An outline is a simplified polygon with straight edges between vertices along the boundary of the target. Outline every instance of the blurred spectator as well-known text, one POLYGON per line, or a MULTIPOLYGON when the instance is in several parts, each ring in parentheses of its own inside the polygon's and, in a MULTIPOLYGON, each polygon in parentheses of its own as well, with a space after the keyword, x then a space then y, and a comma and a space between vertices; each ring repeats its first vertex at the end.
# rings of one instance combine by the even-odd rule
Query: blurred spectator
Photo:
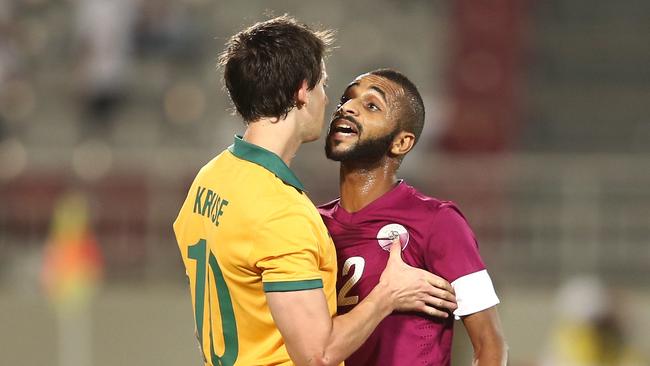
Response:
POLYGON ((64 194, 55 205, 52 220, 51 232, 44 249, 42 275, 42 282, 46 292, 53 304, 57 314, 59 335, 59 366, 83 366, 91 364, 92 356, 91 348, 92 342, 91 304, 103 274, 103 262, 101 252, 90 225, 88 201, 85 195, 75 192, 64 194))
POLYGON ((44 250, 44 260, 42 272, 42 281, 46 292, 57 308, 63 311, 78 310, 87 306, 102 276, 103 268, 103 262, 100 250, 89 222, 89 209, 86 197, 79 193, 70 193, 63 196, 56 204, 52 218, 51 233, 44 250))
POLYGON ((551 335, 550 342, 546 352, 542 357, 541 366, 639 366, 643 365, 640 355, 636 353, 627 338, 622 319, 618 316, 625 313, 620 311, 620 301, 595 277, 576 277, 566 281, 559 291, 556 303, 558 318, 551 335), (616 305, 612 302, 616 299, 616 305))
MULTIPOLYGON (((4 86, 15 73, 18 65, 18 51, 15 42, 15 28, 12 22, 13 16, 13 6, 11 1, 1 1, 0 4, 0 91, 4 90, 4 86)), ((5 117, 0 110, 0 142, 4 139, 6 134, 5 117)))
POLYGON ((135 27, 134 37, 135 47, 139 56, 157 56, 187 62, 193 60, 200 48, 198 43, 194 26, 185 6, 177 1, 167 0, 141 0, 135 27))
POLYGON ((12 76, 17 66, 17 49, 14 38, 15 28, 12 22, 13 16, 13 11, 12 2, 8 1, 2 1, 0 4, 0 87, 12 76))
POLYGON ((81 73, 82 83, 81 87, 84 100, 87 122, 92 124, 101 131, 109 125, 115 111, 125 101, 125 82, 128 76, 127 72, 130 66, 132 54, 132 34, 139 0, 77 0, 77 36, 80 47, 81 73))

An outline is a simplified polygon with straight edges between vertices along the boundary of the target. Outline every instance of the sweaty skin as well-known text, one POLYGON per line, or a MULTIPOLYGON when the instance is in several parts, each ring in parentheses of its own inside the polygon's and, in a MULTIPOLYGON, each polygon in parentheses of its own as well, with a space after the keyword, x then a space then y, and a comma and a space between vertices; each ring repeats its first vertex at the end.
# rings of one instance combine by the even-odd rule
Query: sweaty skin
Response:
MULTIPOLYGON (((340 180, 341 196, 346 198, 342 201, 342 206, 349 212, 356 212, 394 187, 397 181, 394 173, 400 164, 396 161, 383 159, 371 165, 363 163, 359 164, 353 161, 347 161, 341 165, 340 180)), ((359 121, 361 125, 366 127, 356 136, 355 141, 349 143, 345 141, 338 141, 334 143, 334 149, 349 148, 363 140, 377 137, 378 132, 383 133, 387 130, 393 130, 398 122, 395 116, 399 116, 404 105, 405 92, 402 87, 387 79, 371 74, 364 74, 357 77, 346 89, 344 96, 351 98, 360 96, 364 98, 376 98, 385 105, 379 106, 382 110, 378 119, 380 125, 371 126, 372 121, 366 120, 359 121), (396 121, 390 125, 386 125, 385 121, 396 121)), ((357 119, 365 118, 358 115, 357 119)), ((334 138, 328 134, 328 138, 334 138)))
MULTIPOLYGON (((386 78, 373 74, 363 74, 348 85, 333 116, 325 147, 328 158, 340 162, 340 200, 335 204, 344 210, 327 207, 324 216, 330 218, 330 233, 334 239, 337 234, 337 226, 334 212, 346 211, 342 216, 346 224, 350 225, 352 214, 363 215, 363 209, 399 187, 396 174, 402 159, 413 147, 417 138, 413 128, 404 127, 403 123, 411 118, 424 118, 410 107, 414 104, 422 104, 421 100, 414 101, 408 98, 405 90, 398 84, 386 78)), ((496 308, 494 306, 463 317, 463 322, 472 343, 474 351, 473 366, 504 366, 507 361, 507 348, 501 328, 496 308)), ((354 253, 349 255, 360 255, 359 243, 351 244, 345 241, 349 236, 350 229, 342 225, 338 230, 339 237, 344 243, 337 243, 337 249, 354 248, 354 253)), ((348 360, 352 364, 364 365, 366 354, 379 355, 374 343, 370 343, 370 348, 361 353, 361 357, 348 360)), ((453 237, 469 245, 472 249, 472 242, 465 237, 453 237)), ((407 208, 401 208, 407 212, 405 217, 413 218, 413 212, 407 208)), ((392 329, 387 333, 380 333, 391 339, 395 336, 392 329)), ((468 255, 460 260, 472 258, 472 252, 468 249, 468 255)), ((472 265, 468 265, 466 274, 473 271, 472 265)), ((474 268, 484 268, 481 263, 474 268)), ((379 206, 374 206, 373 210, 377 210, 379 206)), ((372 220, 377 220, 376 216, 372 216, 372 220)), ((382 362, 377 364, 392 364, 382 362)))

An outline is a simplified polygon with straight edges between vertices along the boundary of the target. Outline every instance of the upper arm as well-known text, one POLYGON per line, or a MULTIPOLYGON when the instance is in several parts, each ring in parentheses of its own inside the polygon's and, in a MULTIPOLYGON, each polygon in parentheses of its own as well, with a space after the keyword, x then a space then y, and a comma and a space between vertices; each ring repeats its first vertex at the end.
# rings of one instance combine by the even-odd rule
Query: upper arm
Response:
POLYGON ((293 205, 279 208, 263 219, 259 225, 253 229, 255 237, 255 246, 250 255, 249 261, 260 273, 265 291, 297 291, 323 287, 322 276, 320 269, 320 250, 318 239, 314 232, 314 223, 302 205, 293 205))
POLYGON ((323 286, 322 274, 320 270, 320 246, 314 231, 314 222, 305 208, 299 204, 279 206, 255 228, 255 248, 251 254, 250 260, 260 273, 267 302, 275 323, 281 334, 289 354, 296 365, 317 365, 331 330, 333 309, 329 309, 323 286))
POLYGON ((494 289, 492 282, 480 255, 477 242, 469 225, 458 209, 450 202, 438 210, 431 224, 431 235, 429 236, 427 256, 425 258, 428 270, 444 278, 450 282, 455 291, 458 308, 453 312, 456 317, 469 315, 496 305, 499 301, 494 289))
POLYGON ((455 206, 448 204, 437 210, 430 224, 425 261, 428 270, 442 277, 451 282, 462 276, 486 269, 478 249, 478 245, 473 232, 465 219, 455 206))
POLYGON ((332 319, 328 310, 326 299, 322 289, 310 289, 312 290, 281 292, 267 292, 266 296, 270 310, 277 327, 282 335, 288 352, 295 365, 318 365, 322 356, 332 329, 332 319))

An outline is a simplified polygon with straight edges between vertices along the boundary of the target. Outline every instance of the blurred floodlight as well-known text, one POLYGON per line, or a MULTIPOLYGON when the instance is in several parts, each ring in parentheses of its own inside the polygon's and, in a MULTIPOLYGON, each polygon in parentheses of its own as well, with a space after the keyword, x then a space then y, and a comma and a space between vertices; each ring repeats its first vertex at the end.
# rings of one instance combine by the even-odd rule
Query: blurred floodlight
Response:
POLYGON ((201 118, 205 111, 205 95, 202 89, 194 83, 190 82, 179 82, 167 90, 164 97, 164 107, 165 113, 170 121, 179 124, 183 124, 195 121, 201 118))
POLYGON ((83 143, 74 149, 72 159, 72 166, 75 173, 84 180, 93 181, 103 177, 111 167, 113 158, 111 149, 106 143, 96 140, 90 140, 83 143))
POLYGON ((24 171, 27 164, 27 154, 24 146, 18 139, 12 138, 0 142, 0 181, 8 181, 19 175, 24 171))

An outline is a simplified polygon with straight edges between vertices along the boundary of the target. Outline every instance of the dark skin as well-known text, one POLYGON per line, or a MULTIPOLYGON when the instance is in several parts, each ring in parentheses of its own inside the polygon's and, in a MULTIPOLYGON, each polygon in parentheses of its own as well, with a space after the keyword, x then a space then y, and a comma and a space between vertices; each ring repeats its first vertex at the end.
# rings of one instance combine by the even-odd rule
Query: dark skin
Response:
MULTIPOLYGON (((403 89, 391 81, 377 75, 365 74, 356 78, 346 89, 334 115, 327 138, 329 149, 332 153, 344 154, 365 141, 378 138, 396 132, 383 155, 374 160, 353 159, 340 161, 340 204, 347 211, 351 213, 359 211, 395 187, 398 181, 396 173, 404 156, 413 148, 416 140, 414 133, 399 130, 398 121, 405 101, 403 89)), ((507 365, 507 349, 496 307, 492 307, 461 318, 474 348, 473 365, 490 366, 507 365)))
MULTIPOLYGON (((396 127, 396 116, 399 112, 399 98, 403 97, 404 91, 393 83, 383 78, 373 75, 367 75, 357 79, 349 85, 342 99, 342 103, 334 115, 341 116, 352 116, 363 128, 362 136, 355 134, 351 136, 340 136, 330 134, 327 138, 337 141, 332 149, 340 151, 350 149, 360 139, 371 139, 387 134, 396 127)), ((409 132, 402 131, 394 139, 390 147, 391 156, 387 154, 378 161, 374 162, 360 161, 346 161, 341 163, 340 174, 341 205, 349 212, 355 212, 361 209, 394 187, 397 183, 396 171, 399 167, 401 158, 412 148, 415 142, 415 135, 409 132)))

